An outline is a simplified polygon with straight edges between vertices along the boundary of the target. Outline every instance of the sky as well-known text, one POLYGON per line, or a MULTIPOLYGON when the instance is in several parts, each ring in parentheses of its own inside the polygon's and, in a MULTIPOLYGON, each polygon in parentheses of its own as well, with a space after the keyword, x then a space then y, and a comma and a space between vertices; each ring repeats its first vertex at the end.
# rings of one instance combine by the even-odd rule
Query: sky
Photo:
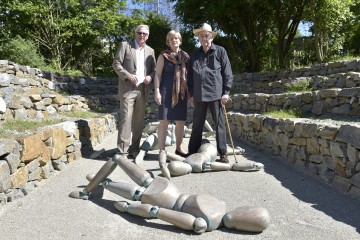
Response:
POLYGON ((307 22, 307 23, 300 22, 299 27, 300 28, 298 28, 301 34, 301 35, 306 36, 311 36, 311 32, 309 32, 309 28, 311 27, 311 23, 307 22))

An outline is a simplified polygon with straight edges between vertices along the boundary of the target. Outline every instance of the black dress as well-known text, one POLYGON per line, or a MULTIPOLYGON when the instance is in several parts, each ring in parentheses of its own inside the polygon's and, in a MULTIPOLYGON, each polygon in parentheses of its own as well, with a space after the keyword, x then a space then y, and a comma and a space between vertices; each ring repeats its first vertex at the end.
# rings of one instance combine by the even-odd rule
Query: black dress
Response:
POLYGON ((186 121, 187 111, 187 94, 185 94, 185 98, 182 100, 180 96, 177 104, 173 107, 171 107, 172 97, 172 89, 173 85, 175 68, 175 64, 168 60, 164 56, 164 65, 161 77, 160 88, 160 92, 162 99, 161 98, 162 104, 158 108, 158 120, 179 120, 186 121))

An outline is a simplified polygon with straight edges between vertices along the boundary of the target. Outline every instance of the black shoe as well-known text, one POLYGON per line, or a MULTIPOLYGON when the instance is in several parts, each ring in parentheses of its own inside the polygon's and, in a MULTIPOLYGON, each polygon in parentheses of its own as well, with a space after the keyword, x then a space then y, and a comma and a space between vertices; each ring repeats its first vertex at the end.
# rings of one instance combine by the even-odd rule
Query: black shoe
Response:
POLYGON ((182 153, 177 150, 176 149, 175 154, 185 158, 189 156, 189 154, 182 153))
POLYGON ((130 152, 128 156, 133 159, 137 159, 136 158, 139 153, 139 151, 135 150, 134 150, 130 152))
POLYGON ((220 155, 220 162, 227 163, 229 163, 229 160, 228 160, 226 155, 220 155))

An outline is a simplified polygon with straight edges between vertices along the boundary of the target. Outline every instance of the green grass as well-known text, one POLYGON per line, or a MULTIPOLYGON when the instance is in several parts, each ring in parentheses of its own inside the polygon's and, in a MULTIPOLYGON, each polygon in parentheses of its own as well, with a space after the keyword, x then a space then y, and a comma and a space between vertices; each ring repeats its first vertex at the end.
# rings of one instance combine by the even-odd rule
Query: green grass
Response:
POLYGON ((291 108, 292 109, 284 110, 271 111, 264 113, 264 115, 275 118, 297 118, 302 117, 302 114, 300 110, 299 109, 291 108))
MULTIPOLYGON (((34 130, 41 127, 52 125, 68 120, 67 118, 70 118, 85 119, 98 117, 102 114, 97 112, 69 111, 71 112, 67 112, 61 113, 61 115, 50 120, 51 119, 42 120, 38 121, 28 120, 16 119, 8 120, 0 122, 0 138, 5 138, 10 135, 9 132, 14 131, 19 133, 34 130)), ((108 113, 108 109, 102 109, 102 111, 107 111, 108 113)))
POLYGON ((91 118, 98 117, 99 115, 99 113, 84 111, 68 111, 70 112, 65 112, 61 114, 65 116, 67 117, 74 118, 91 118))
POLYGON ((62 121, 60 120, 47 120, 37 121, 25 120, 17 119, 15 120, 7 120, 1 123, 0 128, 0 133, 5 134, 6 132, 6 130, 21 131, 33 130, 38 128, 41 127, 56 124, 62 121))

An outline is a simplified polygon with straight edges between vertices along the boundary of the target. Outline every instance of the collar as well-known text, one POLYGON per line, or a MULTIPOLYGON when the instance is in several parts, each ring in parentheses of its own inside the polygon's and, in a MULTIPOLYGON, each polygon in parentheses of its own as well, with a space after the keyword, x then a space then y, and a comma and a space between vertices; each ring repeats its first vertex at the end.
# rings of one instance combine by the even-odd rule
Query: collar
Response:
MULTIPOLYGON (((140 46, 136 40, 135 41, 135 49, 140 49, 140 46)), ((145 42, 143 48, 144 50, 147 46, 145 42)))
MULTIPOLYGON (((217 48, 215 44, 213 43, 212 42, 210 49, 209 47, 208 53, 210 51, 211 52, 212 51, 216 51, 216 47, 217 48)), ((203 47, 201 46, 199 47, 200 51, 204 53, 203 47)))

